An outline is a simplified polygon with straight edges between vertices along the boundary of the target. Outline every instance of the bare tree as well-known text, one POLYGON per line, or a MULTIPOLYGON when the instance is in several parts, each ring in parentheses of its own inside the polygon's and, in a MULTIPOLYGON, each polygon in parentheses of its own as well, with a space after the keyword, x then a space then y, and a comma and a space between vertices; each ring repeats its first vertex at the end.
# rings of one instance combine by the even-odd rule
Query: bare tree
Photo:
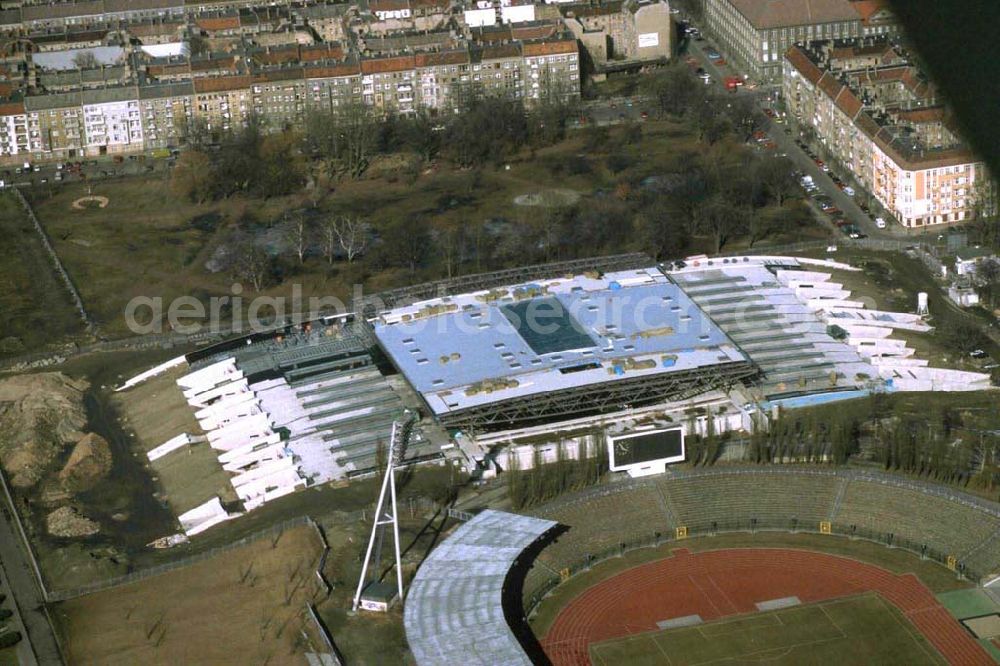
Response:
POLYGON ((88 50, 89 51, 82 51, 74 55, 73 60, 73 64, 79 69, 90 69, 98 67, 99 63, 96 56, 93 52, 88 50))
POLYGON ((323 224, 322 233, 324 248, 324 253, 328 261, 332 263, 334 255, 340 250, 350 263, 366 251, 370 238, 370 225, 360 218, 347 215, 339 215, 327 219, 323 224))
POLYGON ((238 240, 234 248, 234 261, 233 265, 234 273, 238 278, 249 281, 255 291, 260 291, 265 285, 271 270, 271 258, 257 244, 252 236, 248 234, 238 240))
POLYGON ((298 258, 300 265, 304 263, 304 257, 308 249, 311 227, 309 219, 300 212, 287 215, 283 230, 283 234, 298 258))

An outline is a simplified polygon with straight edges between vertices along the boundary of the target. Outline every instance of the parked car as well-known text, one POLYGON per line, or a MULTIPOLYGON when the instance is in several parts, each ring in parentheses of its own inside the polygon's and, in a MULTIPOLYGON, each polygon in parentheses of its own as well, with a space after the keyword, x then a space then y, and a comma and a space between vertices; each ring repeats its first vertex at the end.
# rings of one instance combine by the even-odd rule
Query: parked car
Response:
POLYGON ((881 217, 876 217, 878 218, 875 218, 876 227, 880 229, 885 229, 887 225, 885 219, 881 217))
POLYGON ((853 196, 855 195, 855 191, 852 187, 848 186, 846 186, 842 188, 845 193, 849 196, 853 196))

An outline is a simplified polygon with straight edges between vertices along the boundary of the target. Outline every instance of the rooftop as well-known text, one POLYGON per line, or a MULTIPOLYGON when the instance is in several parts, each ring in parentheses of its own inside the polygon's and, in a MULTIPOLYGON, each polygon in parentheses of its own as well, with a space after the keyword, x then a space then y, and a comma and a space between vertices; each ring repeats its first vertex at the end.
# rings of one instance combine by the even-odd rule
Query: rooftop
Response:
POLYGON ((802 25, 811 25, 847 21, 860 21, 860 15, 848 0, 728 0, 755 28, 762 29, 788 27, 802 25))
POLYGON ((501 402, 507 399, 646 376, 653 376, 747 360, 734 343, 657 267, 603 274, 576 275, 428 300, 391 310, 373 321, 376 336, 391 359, 436 414, 501 402))
POLYGON ((418 570, 407 595, 404 614, 407 641, 418 665, 440 666, 515 665, 532 663, 507 623, 503 607, 504 584, 508 573, 524 549, 545 536, 557 523, 552 521, 487 509, 461 526, 439 546, 431 551, 418 570))

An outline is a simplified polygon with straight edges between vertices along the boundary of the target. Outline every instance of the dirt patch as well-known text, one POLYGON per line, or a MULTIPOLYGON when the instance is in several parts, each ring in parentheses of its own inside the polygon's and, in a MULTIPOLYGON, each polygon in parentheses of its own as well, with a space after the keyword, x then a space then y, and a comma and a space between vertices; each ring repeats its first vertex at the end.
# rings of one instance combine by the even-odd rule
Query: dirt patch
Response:
MULTIPOLYGON (((178 368, 121 393, 114 394, 114 401, 123 416, 123 424, 135 433, 134 450, 145 461, 147 452, 179 434, 200 435, 202 431, 176 382, 177 378, 189 370, 178 368)), ((218 454, 206 443, 199 443, 172 452, 148 465, 161 494, 175 515, 179 515, 218 495, 224 501, 233 501, 237 499, 226 474, 218 461, 218 454)))
POLYGON ((108 197, 97 195, 90 195, 76 199, 72 202, 71 207, 77 210, 83 210, 91 208, 106 208, 110 201, 108 197))
POLYGON ((136 664, 210 663, 215 664, 263 664, 304 663, 303 653, 310 649, 301 635, 308 626, 303 605, 322 594, 314 570, 324 548, 315 530, 302 526, 194 564, 115 589, 99 592, 59 604, 55 609, 69 663, 136 664))
POLYGON ((566 189, 551 189, 538 192, 523 194, 515 197, 513 201, 515 205, 533 207, 554 208, 573 205, 580 200, 581 196, 577 191, 566 189))

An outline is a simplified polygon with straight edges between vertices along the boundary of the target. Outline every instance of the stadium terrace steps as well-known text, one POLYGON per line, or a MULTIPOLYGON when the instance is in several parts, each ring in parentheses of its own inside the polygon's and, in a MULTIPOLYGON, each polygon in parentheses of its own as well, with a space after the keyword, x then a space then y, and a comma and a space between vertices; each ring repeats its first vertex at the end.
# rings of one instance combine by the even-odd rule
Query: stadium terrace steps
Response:
POLYGON ((994 573, 1000 572, 1000 527, 988 539, 970 549, 959 556, 959 560, 965 563, 975 571, 994 573))
POLYGON ((382 376, 374 367, 348 371, 336 371, 316 377, 311 377, 306 381, 301 381, 290 385, 296 389, 296 394, 301 397, 305 397, 329 388, 341 387, 345 384, 349 384, 355 381, 362 381, 372 378, 378 378, 382 376))
MULTIPOLYGON (((824 520, 839 526, 840 533, 853 524, 871 534, 894 534, 897 541, 905 540, 912 544, 924 544, 941 554, 954 556, 976 576, 1000 570, 1000 510, 990 509, 989 503, 940 486, 910 481, 893 475, 826 468, 775 467, 767 468, 716 468, 680 471, 671 476, 615 483, 572 494, 528 512, 566 525, 571 529, 541 553, 539 560, 554 571, 578 563, 588 554, 606 553, 625 541, 650 540, 656 532, 672 537, 674 527, 686 526, 702 532, 717 524, 719 530, 748 527, 752 518, 759 529, 788 529, 794 518, 801 529, 817 531, 824 520)), ((526 594, 537 588, 525 585, 526 594)))
POLYGON ((828 516, 828 520, 832 522, 835 520, 838 514, 848 487, 849 480, 845 478, 839 481, 837 492, 835 499, 828 516))
POLYGON ((614 547, 623 540, 651 538, 655 532, 666 533, 672 528, 661 504, 662 498, 652 485, 644 485, 624 493, 614 487, 608 488, 608 494, 593 497, 584 502, 563 504, 551 511, 543 507, 531 512, 535 516, 551 519, 574 528, 575 535, 561 537, 545 549, 540 558, 558 570, 562 565, 551 564, 575 560, 588 553, 597 553, 614 547))
POLYGON ((708 525, 714 522, 724 525, 739 517, 756 518, 763 528, 770 524, 787 524, 792 517, 798 519, 802 525, 817 529, 820 522, 826 520, 836 493, 837 479, 833 477, 812 477, 753 475, 733 475, 716 477, 671 478, 660 481, 674 510, 684 525, 708 525), (734 511, 734 501, 739 505, 739 511, 734 511))
POLYGON ((880 484, 852 480, 849 484, 840 509, 835 519, 839 524, 852 525, 923 542, 940 552, 957 556, 968 551, 992 537, 1000 526, 1000 518, 958 505, 945 499, 903 488, 892 488, 890 493, 880 484))

